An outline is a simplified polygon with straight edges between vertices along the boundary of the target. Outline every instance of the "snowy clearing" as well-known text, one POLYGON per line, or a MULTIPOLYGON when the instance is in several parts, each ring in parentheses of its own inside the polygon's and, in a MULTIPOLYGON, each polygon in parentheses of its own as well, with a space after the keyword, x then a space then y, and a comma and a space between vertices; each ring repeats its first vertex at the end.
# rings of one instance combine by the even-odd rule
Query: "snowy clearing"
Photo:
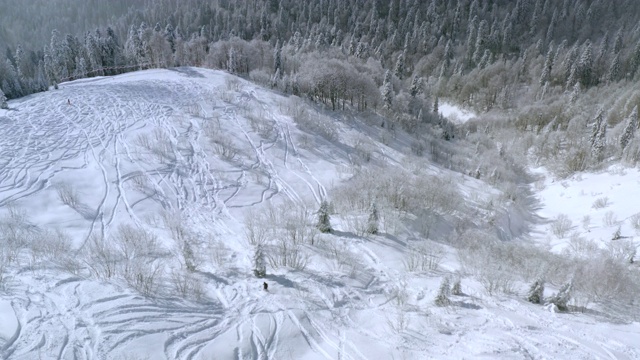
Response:
MULTIPOLYGON (((277 226, 294 218, 292 213, 314 214, 323 199, 332 199, 331 189, 349 180, 366 161, 389 173, 399 170, 428 172, 457 185, 472 204, 497 191, 481 181, 425 163, 407 160, 409 152, 401 133, 394 139, 383 138, 381 130, 357 119, 339 122, 296 99, 284 97, 222 72, 193 68, 150 70, 112 77, 96 78, 62 84, 59 89, 9 102, 11 110, 0 112, 0 216, 24 225, 30 235, 58 229, 71 238, 71 249, 50 250, 80 258, 102 239, 114 240, 127 251, 126 224, 156 235, 158 244, 131 252, 147 260, 132 265, 157 267, 158 283, 147 289, 137 276, 147 275, 131 266, 122 277, 105 275, 104 269, 85 270, 97 265, 85 261, 78 270, 72 260, 49 259, 47 253, 20 257, 6 267, 4 283, 0 289, 0 357, 7 359, 444 359, 475 358, 508 359, 640 359, 640 323, 617 323, 594 312, 562 314, 525 302, 521 285, 511 294, 488 295, 481 283, 468 276, 462 279, 462 295, 451 295, 451 305, 440 307, 433 305, 442 279, 460 270, 459 258, 444 246, 439 265, 425 271, 407 271, 404 258, 418 241, 406 235, 396 237, 392 229, 401 225, 387 212, 378 235, 356 235, 360 213, 333 217, 334 234, 315 234, 315 245, 299 245, 309 256, 308 267, 296 270, 288 266, 268 269, 266 279, 257 279, 252 272, 253 249, 247 230, 258 214, 273 219, 277 226), (190 243, 193 264, 187 264, 184 243, 190 243), (269 282, 269 291, 262 291, 262 281, 269 282)), ((560 187, 549 179, 540 185, 541 216, 551 218, 565 212, 575 225, 583 215, 582 211, 599 197, 608 196, 605 206, 595 211, 587 231, 602 239, 615 228, 598 224, 610 204, 616 205, 614 225, 622 220, 622 235, 633 235, 629 219, 634 207, 623 205, 640 179, 634 170, 623 174, 584 175, 560 187)), ((470 119, 454 107, 441 104, 442 115, 470 119)), ((284 228, 291 233, 300 230, 293 221, 284 228)), ((539 239, 547 239, 548 229, 538 228, 539 239)), ((561 241, 551 240, 550 246, 561 251, 561 241)), ((26 242, 45 241, 34 235, 26 242)))

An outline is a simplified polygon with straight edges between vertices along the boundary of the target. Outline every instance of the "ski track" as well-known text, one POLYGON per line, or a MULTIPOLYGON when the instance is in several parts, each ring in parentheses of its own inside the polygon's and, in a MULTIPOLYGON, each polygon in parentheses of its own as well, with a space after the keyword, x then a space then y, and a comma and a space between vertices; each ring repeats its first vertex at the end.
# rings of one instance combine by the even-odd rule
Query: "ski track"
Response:
MULTIPOLYGON (((226 213, 228 208, 253 206, 279 195, 299 204, 304 204, 302 193, 282 178, 284 172, 303 181, 317 203, 327 197, 326 190, 301 159, 291 136, 290 128, 260 102, 277 133, 274 139, 262 139, 249 132, 237 109, 245 102, 258 101, 253 90, 249 96, 239 96, 234 104, 225 104, 222 119, 235 125, 252 151, 254 164, 238 171, 239 177, 230 183, 217 177, 210 157, 200 145, 204 137, 199 119, 178 120, 170 115, 181 111, 196 98, 202 119, 212 118, 203 94, 215 92, 199 84, 195 87, 182 82, 144 81, 139 83, 110 85, 111 91, 104 91, 100 82, 78 86, 72 84, 24 101, 19 112, 8 116, 11 122, 0 139, 0 208, 35 195, 61 182, 77 170, 92 169, 100 180, 101 187, 93 190, 91 198, 80 198, 85 214, 92 214, 86 221, 84 243, 94 234, 107 237, 117 222, 117 214, 123 212, 138 225, 144 224, 136 210, 141 202, 151 201, 168 210, 180 209, 186 216, 195 216, 204 211, 214 214, 226 213), (166 153, 155 155, 161 162, 153 162, 153 149, 142 149, 129 132, 160 132, 168 141, 166 153), (261 172, 268 180, 260 197, 247 204, 234 200, 241 196, 248 172, 261 172), (143 179, 146 186, 141 197, 132 191, 135 178, 143 179), (272 163, 273 151, 284 151, 283 163, 272 163), (176 104, 165 99, 184 99, 176 104)), ((257 296, 245 288, 234 288, 231 293, 218 291, 220 303, 203 306, 169 303, 153 303, 136 296, 125 294, 93 297, 81 277, 53 281, 53 286, 41 289, 27 287, 14 299, 19 325, 17 332, 0 350, 2 359, 17 359, 43 356, 59 359, 107 359, 111 353, 142 337, 159 334, 165 336, 163 352, 167 358, 197 359, 204 348, 228 331, 237 331, 237 358, 277 359, 282 332, 293 326, 303 335, 311 350, 331 359, 326 347, 344 353, 337 338, 330 337, 307 310, 301 316, 306 320, 304 325, 293 312, 274 299, 277 295, 257 296)))

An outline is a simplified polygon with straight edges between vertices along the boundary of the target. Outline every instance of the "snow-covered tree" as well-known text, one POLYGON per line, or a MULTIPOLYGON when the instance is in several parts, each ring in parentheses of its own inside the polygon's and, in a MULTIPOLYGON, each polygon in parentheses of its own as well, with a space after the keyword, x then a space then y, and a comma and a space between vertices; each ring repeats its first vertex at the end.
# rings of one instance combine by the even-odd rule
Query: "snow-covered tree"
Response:
POLYGON ((588 39, 583 52, 578 63, 578 80, 584 87, 588 87, 595 82, 594 76, 592 46, 591 42, 588 39))
POLYGON ((604 118, 604 110, 601 106, 598 111, 592 125, 592 134, 590 140, 592 154, 598 161, 602 157, 604 150, 605 146, 606 130, 607 126, 606 122, 604 118))
POLYGON ((379 216, 376 204, 372 202, 371 206, 367 224, 367 233, 372 234, 377 234, 379 231, 379 216))
POLYGON ((418 76, 413 76, 412 81, 409 92, 412 97, 416 96, 422 92, 422 78, 418 76))
POLYGON ((406 48, 398 57, 395 65, 394 72, 396 76, 400 79, 402 80, 405 69, 406 52, 407 53, 406 48))
POLYGON ((328 202, 325 200, 323 200, 318 211, 318 220, 316 226, 320 232, 325 233, 331 232, 332 228, 330 223, 329 206, 328 202))
POLYGON ((622 150, 626 149, 625 148, 633 138, 635 134, 635 132, 638 128, 638 109, 637 104, 633 109, 631 114, 629 117, 628 122, 622 135, 620 139, 620 145, 622 150))
POLYGON ((442 281, 437 295, 434 301, 437 306, 447 306, 451 304, 451 302, 448 296, 450 295, 450 282, 448 277, 445 277, 442 281))
POLYGON ((561 287, 557 294, 555 294, 550 300, 549 298, 549 303, 555 305, 559 311, 564 311, 568 310, 568 304, 571 299, 572 282, 568 282, 561 287))
POLYGON ((385 73, 381 93, 383 101, 383 107, 388 110, 391 109, 394 94, 393 93, 393 86, 391 82, 391 73, 388 69, 385 73))
POLYGON ((542 304, 544 299, 544 281, 541 279, 537 279, 531 286, 528 292, 527 297, 527 301, 528 301, 535 304, 542 304))
POLYGON ((457 278, 453 284, 451 290, 451 294, 457 296, 463 295, 463 293, 461 287, 461 279, 459 278, 457 278))
POLYGON ((2 90, 1 88, 0 91, 0 109, 8 109, 7 99, 5 95, 2 90))
POLYGON ((264 251, 263 246, 259 244, 255 250, 253 261, 254 268, 254 272, 255 276, 261 278, 266 276, 266 260, 264 251))

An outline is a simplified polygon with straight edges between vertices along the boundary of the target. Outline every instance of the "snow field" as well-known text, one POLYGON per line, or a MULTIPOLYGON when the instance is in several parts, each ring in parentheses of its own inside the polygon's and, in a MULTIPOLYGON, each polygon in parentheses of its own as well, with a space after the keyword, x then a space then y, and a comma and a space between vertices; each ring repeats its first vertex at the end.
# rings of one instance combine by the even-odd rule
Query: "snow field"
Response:
MULTIPOLYGON (((356 118, 337 121, 298 100, 283 97, 221 72, 189 68, 170 70, 153 70, 61 84, 60 89, 10 102, 11 111, 0 112, 7 136, 0 137, 0 209, 3 220, 18 216, 35 234, 59 227, 72 242, 71 254, 86 262, 75 273, 44 255, 31 261, 27 250, 8 267, 8 276, 0 293, 0 356, 7 359, 211 359, 271 359, 508 358, 639 359, 640 324, 612 324, 587 314, 557 314, 521 300, 524 284, 516 284, 514 293, 488 295, 484 285, 465 272, 453 247, 421 239, 421 219, 381 207, 380 235, 366 235, 363 230, 369 212, 361 197, 348 197, 356 191, 368 188, 373 181, 392 179, 402 185, 438 186, 438 194, 450 194, 430 206, 446 213, 443 203, 463 200, 482 218, 496 215, 489 206, 501 193, 478 180, 407 157, 409 140, 400 133, 392 136, 356 118), (111 246, 131 250, 147 266, 156 266, 159 274, 146 297, 119 268, 109 279, 87 271, 86 250, 99 239, 106 239, 111 246), (246 233, 252 220, 256 231, 263 231, 272 252, 282 244, 295 245, 308 260, 307 267, 276 266, 267 269, 268 293, 251 273, 253 250, 246 233), (323 199, 331 200, 340 211, 332 214, 333 235, 314 232, 315 212, 323 199), (461 276, 463 295, 451 295, 451 306, 437 307, 433 301, 443 278, 461 276), (157 241, 152 254, 128 245, 124 225, 134 225, 157 241), (410 269, 409 253, 420 254, 422 244, 439 260, 430 269, 410 269), (192 248, 195 272, 186 271, 185 242, 192 248), (300 242, 283 242, 295 235, 300 242)), ((566 201, 552 203, 558 189, 546 183, 540 215, 549 218, 565 210, 575 225, 577 217, 566 201)), ((432 238, 447 230, 433 225, 432 238)), ((624 198, 608 193, 611 204, 624 198)))

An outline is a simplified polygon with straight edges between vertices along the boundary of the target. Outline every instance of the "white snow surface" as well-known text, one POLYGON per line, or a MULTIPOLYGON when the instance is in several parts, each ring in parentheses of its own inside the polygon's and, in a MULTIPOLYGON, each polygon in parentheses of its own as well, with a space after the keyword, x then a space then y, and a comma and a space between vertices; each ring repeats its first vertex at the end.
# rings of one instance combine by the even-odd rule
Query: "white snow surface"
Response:
MULTIPOLYGON (((158 224, 161 210, 180 213, 199 234, 210 234, 227 246, 224 267, 205 262, 198 274, 204 281, 205 300, 192 301, 169 295, 145 298, 119 281, 106 282, 84 275, 71 275, 55 267, 29 267, 27 261, 8 269, 10 275, 0 293, 0 359, 543 359, 640 359, 640 323, 615 323, 587 314, 557 314, 522 300, 523 294, 489 296, 471 277, 462 279, 463 296, 452 296, 453 306, 441 308, 432 304, 442 277, 460 268, 455 255, 448 256, 436 272, 406 273, 401 261, 411 240, 383 234, 364 238, 340 231, 340 221, 336 221, 336 241, 344 241, 361 264, 349 275, 315 254, 306 270, 268 269, 269 292, 261 290, 262 279, 256 279, 251 272, 252 250, 243 236, 245 216, 249 210, 262 211, 269 205, 287 201, 315 208, 333 186, 346 180, 345 169, 350 162, 349 144, 365 139, 375 146, 375 158, 395 166, 405 166, 403 153, 378 141, 378 129, 357 121, 335 123, 340 140, 328 141, 312 133, 303 134, 288 114, 284 97, 222 72, 195 68, 167 70, 149 70, 112 77, 94 78, 62 84, 59 89, 9 102, 11 110, 0 112, 0 212, 5 216, 9 205, 22 209, 36 228, 60 228, 71 235, 78 249, 93 235, 111 235, 119 224, 134 224, 157 233, 168 249, 174 243, 158 224), (221 158, 205 135, 209 128, 234 144, 239 153, 231 160, 221 158), (62 203, 55 188, 70 183, 81 199, 72 207, 62 203), (166 155, 140 147, 145 137, 155 144, 171 144, 166 155), (272 126, 268 132, 252 127, 249 118, 272 126), (403 302, 393 290, 401 285, 406 291, 403 302)), ((568 186, 547 181, 541 195, 543 217, 566 212, 576 222, 595 197, 607 195, 620 221, 632 214, 633 186, 638 187, 638 172, 630 171, 625 175, 599 174, 572 180, 568 186), (621 189, 628 185, 627 199, 621 189)), ((613 230, 596 225, 604 209, 595 211, 592 233, 602 238, 613 230)), ((463 177, 468 187, 488 188, 475 180, 463 177)), ((462 177, 426 164, 443 176, 462 177)), ((632 230, 623 226, 624 236, 632 230)))

